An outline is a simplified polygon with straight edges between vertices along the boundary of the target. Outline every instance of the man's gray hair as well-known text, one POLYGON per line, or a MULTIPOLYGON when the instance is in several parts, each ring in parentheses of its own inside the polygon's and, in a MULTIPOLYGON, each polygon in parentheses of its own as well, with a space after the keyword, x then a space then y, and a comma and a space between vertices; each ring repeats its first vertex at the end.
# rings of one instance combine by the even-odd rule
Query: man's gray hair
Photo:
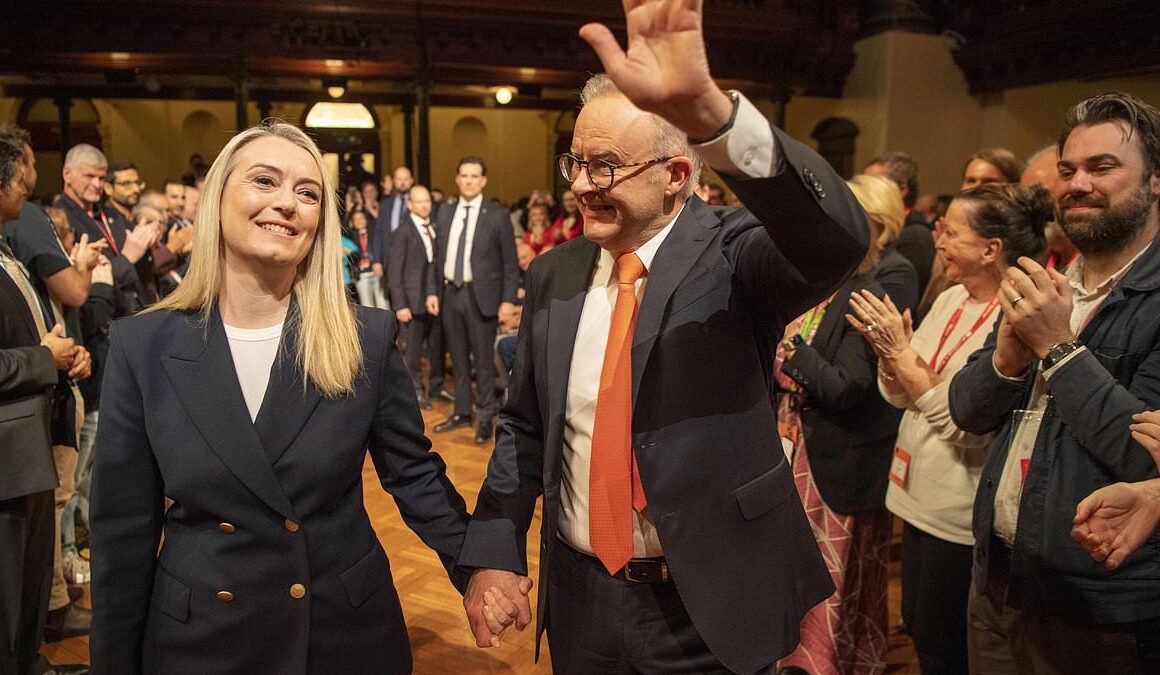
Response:
MULTIPOLYGON (((700 157, 691 146, 686 134, 658 115, 650 114, 656 124, 657 133, 654 146, 659 156, 686 156, 692 161, 692 170, 686 184, 679 195, 686 199, 694 193, 699 183, 703 163, 700 157)), ((581 103, 584 105, 595 99, 610 96, 625 96, 608 74, 600 73, 589 77, 581 92, 581 103)))
POLYGON ((100 168, 107 168, 108 162, 106 157, 101 150, 92 145, 85 143, 74 145, 65 156, 64 166, 68 168, 78 168, 82 166, 92 166, 100 168))

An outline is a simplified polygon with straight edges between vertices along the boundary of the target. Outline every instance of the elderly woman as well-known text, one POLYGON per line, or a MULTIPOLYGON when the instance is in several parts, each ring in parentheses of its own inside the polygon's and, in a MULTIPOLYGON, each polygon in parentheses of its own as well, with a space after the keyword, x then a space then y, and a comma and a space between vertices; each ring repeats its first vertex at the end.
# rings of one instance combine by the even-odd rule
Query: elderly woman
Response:
POLYGON ((778 664, 783 671, 798 669, 815 674, 840 673, 880 673, 885 669, 887 645, 886 564, 890 534, 889 517, 883 505, 891 452, 900 414, 880 396, 876 386, 877 356, 842 316, 848 298, 860 289, 869 288, 879 295, 887 294, 905 307, 912 307, 918 292, 918 276, 909 261, 886 247, 900 233, 905 211, 898 186, 885 177, 859 175, 847 183, 869 217, 872 232, 870 249, 854 274, 832 296, 789 325, 778 353, 779 423, 785 447, 790 451, 797 487, 837 591, 823 603, 814 607, 802 621, 800 646, 778 664))
POLYGON ((456 583, 466 581, 452 571, 468 521, 463 501, 447 478, 443 461, 429 449, 410 378, 394 345, 395 323, 389 311, 351 306, 341 284, 340 224, 334 189, 318 149, 306 135, 290 125, 275 123, 244 130, 227 144, 209 171, 189 272, 176 291, 147 312, 114 324, 104 391, 92 499, 93 630, 90 645, 94 673, 410 673, 411 659, 406 629, 387 560, 364 509, 361 475, 368 450, 384 488, 395 498, 406 522, 438 553, 456 583))
POLYGON ((861 332, 879 357, 879 388, 888 401, 905 410, 891 464, 886 507, 904 520, 902 556, 903 622, 914 641, 923 673, 967 673, 966 621, 972 559, 972 507, 989 437, 969 434, 956 427, 949 415, 948 392, 952 376, 982 344, 999 317, 997 294, 1005 269, 1020 256, 1037 256, 1044 248, 1044 225, 1052 217, 1051 197, 1041 188, 1025 188, 1011 184, 989 184, 960 194, 950 203, 936 249, 951 282, 957 283, 939 296, 918 330, 912 332, 910 314, 866 291, 851 297, 848 321, 861 332))

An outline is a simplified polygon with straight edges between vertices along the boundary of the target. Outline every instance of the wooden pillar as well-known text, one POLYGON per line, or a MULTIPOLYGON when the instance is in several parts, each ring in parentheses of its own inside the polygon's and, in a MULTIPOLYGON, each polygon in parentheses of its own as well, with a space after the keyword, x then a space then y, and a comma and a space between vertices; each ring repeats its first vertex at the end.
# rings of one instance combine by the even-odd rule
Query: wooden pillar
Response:
POLYGON ((62 163, 65 155, 71 147, 71 108, 72 102, 70 97, 55 97, 54 102, 58 110, 59 138, 62 163))

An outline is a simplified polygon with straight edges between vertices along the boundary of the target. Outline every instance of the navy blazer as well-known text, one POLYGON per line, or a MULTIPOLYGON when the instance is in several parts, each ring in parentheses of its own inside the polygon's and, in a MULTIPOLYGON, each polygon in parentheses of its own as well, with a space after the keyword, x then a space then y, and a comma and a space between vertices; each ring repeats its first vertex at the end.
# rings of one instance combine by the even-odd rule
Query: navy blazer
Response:
MULTIPOLYGON (((51 446, 50 424, 53 386, 58 382, 58 374, 50 350, 41 346, 35 321, 19 288, 4 270, 0 270, 0 501, 54 489, 58 484, 51 446)), ((5 547, 14 542, 4 542, 5 547)))
POLYGON ((877 357, 865 339, 844 319, 849 310, 848 300, 852 293, 867 289, 879 297, 888 294, 899 310, 913 309, 917 299, 918 281, 912 264, 896 252, 887 251, 873 268, 851 278, 838 289, 819 326, 812 342, 797 349, 792 358, 785 361, 782 370, 806 390, 801 412, 811 473, 827 506, 839 513, 855 513, 883 508, 890 462, 902 412, 884 400, 877 388, 877 357))
MULTIPOLYGON (((426 314, 426 298, 430 295, 439 295, 435 266, 433 262, 429 263, 423 239, 409 215, 406 211, 406 222, 393 235, 387 267, 391 305, 394 310, 409 308, 413 314, 426 314)), ((432 241, 433 251, 437 242, 432 241)))
MULTIPOLYGON (((472 273, 471 291, 481 314, 487 317, 497 316, 499 305, 503 302, 516 303, 519 284, 519 269, 515 250, 514 235, 509 211, 498 203, 484 198, 480 208, 470 254, 472 273)), ((450 244, 449 237, 457 207, 457 200, 452 199, 441 207, 436 218, 436 250, 434 274, 438 291, 441 297, 444 277, 444 268, 450 244)))
MULTIPOLYGON (((250 421, 220 316, 215 309, 207 324, 200 313, 167 311, 143 314, 113 323, 109 368, 105 376, 91 504, 93 624, 90 646, 94 674, 264 672, 271 673, 410 672, 411 661, 406 629, 386 556, 364 509, 362 471, 368 449, 384 488, 394 497, 407 524, 452 568, 466 528, 465 504, 446 476, 444 463, 424 436, 413 385, 394 344, 395 321, 387 311, 358 307, 364 365, 353 394, 329 400, 305 380, 295 361, 295 331, 287 329, 257 420, 250 421)), ((292 326, 298 305, 292 303, 286 326, 292 326)), ((454 581, 462 588, 467 578, 456 571, 454 581)))
MULTIPOLYGON (((803 511, 777 433, 776 413, 771 404, 774 351, 786 322, 825 298, 865 253, 868 237, 866 216, 842 180, 819 155, 774 129, 784 162, 782 172, 771 178, 727 181, 748 208, 711 207, 690 197, 652 263, 634 332, 632 356, 632 443, 649 506, 676 588, 698 632, 719 660, 734 672, 751 672, 767 666, 797 646, 801 616, 834 590, 803 511)), ((557 538, 567 394, 572 353, 584 303, 600 248, 580 237, 537 257, 529 269, 519 345, 507 403, 500 414, 497 440, 459 562, 463 565, 526 572, 526 535, 538 496, 544 495, 540 561, 550 561, 557 538)), ((538 584, 537 635, 543 631, 552 565, 541 564, 538 584)))

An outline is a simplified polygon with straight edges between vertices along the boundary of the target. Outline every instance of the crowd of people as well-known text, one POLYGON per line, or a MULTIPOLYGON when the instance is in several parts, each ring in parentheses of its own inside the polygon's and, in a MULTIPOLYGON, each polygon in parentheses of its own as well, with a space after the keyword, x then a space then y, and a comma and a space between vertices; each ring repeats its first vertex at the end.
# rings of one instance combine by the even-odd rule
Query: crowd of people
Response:
POLYGON ((1060 139, 1022 162, 1004 148, 985 148, 965 160, 959 192, 942 200, 919 192, 919 167, 906 151, 883 152, 845 182, 815 153, 770 125, 741 93, 718 90, 705 63, 697 12, 664 14, 654 3, 628 10, 628 52, 599 24, 581 29, 609 72, 586 83, 571 150, 557 159, 569 191, 537 191, 510 208, 486 197, 487 160, 471 155, 457 162, 452 196, 416 183, 408 166, 354 186, 335 186, 313 141, 294 126, 273 122, 238 133, 211 164, 194 155, 188 173, 149 190, 134 165, 81 143, 64 155, 63 192, 45 207, 28 201, 39 179, 29 134, 0 124, 0 457, 0 673, 81 672, 84 666, 47 666, 38 644, 90 633, 94 672, 410 672, 410 645, 385 556, 362 505, 361 464, 368 453, 406 521, 439 556, 463 601, 476 644, 493 647, 510 625, 547 630, 555 672, 884 673, 887 664, 887 581, 894 515, 901 519, 901 617, 924 673, 1143 673, 1160 671, 1160 254, 1160 110, 1125 93, 1093 96, 1065 112, 1060 139), (472 427, 475 443, 496 445, 471 515, 425 435, 420 412, 436 398, 452 404, 434 433, 472 427), (543 501, 539 579, 530 583, 525 542, 537 500, 543 501), (705 166, 723 177, 727 190, 700 177, 705 166), (93 612, 76 604, 91 580, 93 612))

